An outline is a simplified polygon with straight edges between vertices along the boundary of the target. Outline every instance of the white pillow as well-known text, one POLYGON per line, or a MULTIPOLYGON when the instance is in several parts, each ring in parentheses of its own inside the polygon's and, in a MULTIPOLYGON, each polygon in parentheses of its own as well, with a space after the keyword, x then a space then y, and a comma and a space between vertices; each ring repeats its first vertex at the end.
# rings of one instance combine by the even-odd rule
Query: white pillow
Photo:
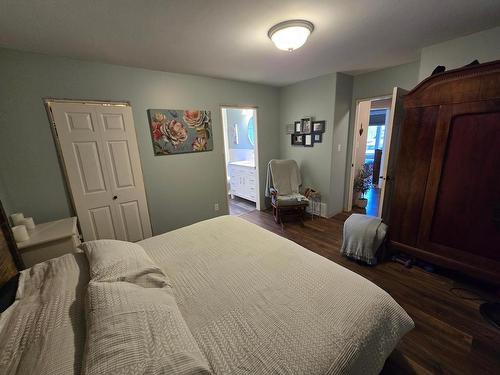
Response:
POLYGON ((90 278, 94 281, 125 281, 147 287, 153 287, 160 288, 166 286, 172 286, 167 277, 146 253, 140 245, 129 242, 114 240, 97 240, 83 243, 79 246, 85 253, 89 262, 90 274, 90 278))
POLYGON ((88 308, 87 323, 87 337, 84 370, 84 375, 113 374, 210 374, 210 366, 198 346, 181 314, 169 288, 146 288, 126 282, 97 282, 91 281, 88 286, 87 303, 88 308))

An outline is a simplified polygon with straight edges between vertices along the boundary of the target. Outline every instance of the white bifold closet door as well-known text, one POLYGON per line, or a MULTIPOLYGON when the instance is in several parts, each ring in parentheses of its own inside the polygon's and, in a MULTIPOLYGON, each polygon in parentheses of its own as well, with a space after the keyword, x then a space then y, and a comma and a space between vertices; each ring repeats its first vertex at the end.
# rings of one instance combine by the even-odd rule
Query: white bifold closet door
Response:
POLYGON ((131 107, 127 105, 97 104, 53 101, 49 103, 56 130, 71 194, 83 235, 85 241, 100 239, 115 239, 135 242, 152 236, 143 178, 131 107))

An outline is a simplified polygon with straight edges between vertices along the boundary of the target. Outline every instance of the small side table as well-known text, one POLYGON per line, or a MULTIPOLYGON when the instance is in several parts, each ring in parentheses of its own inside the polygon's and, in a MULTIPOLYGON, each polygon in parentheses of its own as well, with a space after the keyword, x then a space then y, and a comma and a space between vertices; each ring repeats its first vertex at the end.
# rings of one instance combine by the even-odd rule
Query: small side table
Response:
POLYGON ((78 231, 76 217, 72 217, 45 223, 37 224, 34 230, 29 231, 30 238, 26 241, 18 242, 17 245, 20 255, 26 267, 30 267, 37 263, 45 261, 49 259, 58 257, 65 254, 77 252, 77 248, 80 244, 80 235, 78 231))

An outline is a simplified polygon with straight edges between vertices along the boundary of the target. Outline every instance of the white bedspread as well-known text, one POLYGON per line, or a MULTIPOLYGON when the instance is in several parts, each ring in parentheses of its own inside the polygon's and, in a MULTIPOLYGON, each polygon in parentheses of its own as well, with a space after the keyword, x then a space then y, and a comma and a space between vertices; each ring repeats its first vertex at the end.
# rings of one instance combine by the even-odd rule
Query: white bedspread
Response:
POLYGON ((3 313, 0 319, 0 374, 35 374, 40 375, 79 374, 84 350, 85 338, 85 321, 84 298, 89 278, 88 264, 84 254, 69 254, 34 266, 21 272, 16 302, 3 313))
POLYGON ((110 253, 94 252, 94 248, 85 248, 91 261, 90 280, 88 264, 84 254, 67 255, 35 266, 22 272, 17 301, 0 318, 0 374, 79 374, 84 368, 88 374, 115 373, 163 374, 168 369, 191 375, 195 373, 234 374, 377 374, 401 337, 413 327, 413 322, 406 313, 387 293, 362 277, 281 237, 236 217, 219 217, 139 242, 149 256, 142 254, 142 248, 129 245, 101 243, 110 253), (88 302, 86 309, 83 302, 86 294, 88 302), (118 255, 123 250, 123 261, 118 255))
POLYGON ((225 216, 196 224, 139 242, 172 282, 175 296, 181 312, 193 336, 216 374, 377 374, 401 337, 413 327, 413 322, 403 309, 384 291, 364 278, 292 242, 239 218, 225 216))

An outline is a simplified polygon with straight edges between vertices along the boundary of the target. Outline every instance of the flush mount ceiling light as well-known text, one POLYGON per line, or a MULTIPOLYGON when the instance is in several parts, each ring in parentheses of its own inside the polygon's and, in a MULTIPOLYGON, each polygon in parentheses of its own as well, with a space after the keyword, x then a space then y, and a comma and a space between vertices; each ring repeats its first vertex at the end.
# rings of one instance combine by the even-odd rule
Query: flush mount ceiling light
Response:
POLYGON ((314 25, 310 22, 305 20, 288 20, 275 25, 268 31, 268 35, 279 50, 292 51, 301 47, 307 40, 307 39, 314 29, 314 25))

